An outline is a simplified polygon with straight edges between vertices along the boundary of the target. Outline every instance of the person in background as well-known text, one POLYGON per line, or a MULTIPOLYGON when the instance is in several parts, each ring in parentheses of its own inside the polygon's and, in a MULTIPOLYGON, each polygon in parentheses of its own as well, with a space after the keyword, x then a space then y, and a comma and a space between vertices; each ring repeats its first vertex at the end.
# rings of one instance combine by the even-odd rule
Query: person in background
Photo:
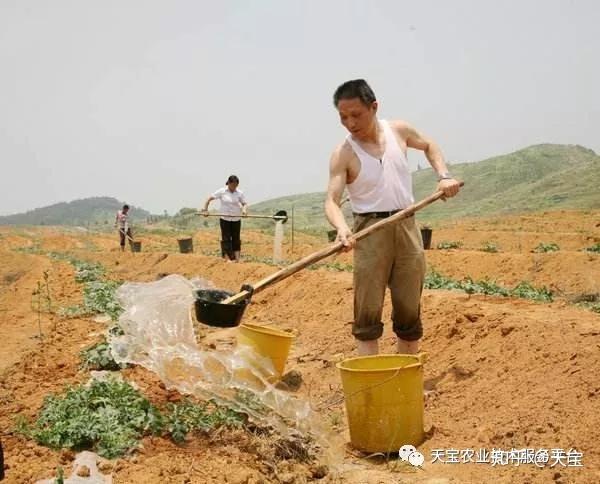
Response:
POLYGON ((117 228, 119 232, 120 242, 120 246, 122 253, 125 249, 125 243, 127 238, 131 241, 133 237, 131 229, 129 226, 128 216, 130 207, 126 204, 117 212, 115 222, 115 228, 117 228))
POLYGON ((240 262, 241 244, 240 234, 241 230, 241 219, 239 218, 247 215, 247 203, 244 195, 242 191, 238 189, 239 181, 237 175, 232 175, 227 179, 226 186, 217 190, 207 199, 201 212, 204 216, 208 216, 208 210, 210 202, 214 200, 220 200, 220 211, 223 215, 220 217, 221 239, 221 248, 222 256, 225 260, 240 262))
POLYGON ((397 337, 397 352, 403 354, 413 354, 418 352, 418 342, 423 333, 421 319, 420 302, 425 273, 425 262, 421 236, 413 216, 398 221, 355 243, 340 208, 342 194, 347 188, 354 216, 354 233, 359 231, 413 204, 412 178, 407 160, 407 151, 409 147, 424 152, 437 177, 437 189, 443 192, 445 198, 455 196, 459 191, 459 182, 449 173, 439 145, 404 121, 396 120, 385 121, 377 117, 378 105, 375 95, 369 85, 362 78, 345 82, 336 89, 333 100, 342 124, 349 132, 346 138, 333 152, 330 162, 330 173, 325 212, 329 221, 337 230, 338 238, 348 250, 354 247, 354 320, 352 332, 357 341, 358 353, 362 355, 378 354, 378 341, 383 331, 382 312, 386 286, 391 290, 393 330, 397 337))

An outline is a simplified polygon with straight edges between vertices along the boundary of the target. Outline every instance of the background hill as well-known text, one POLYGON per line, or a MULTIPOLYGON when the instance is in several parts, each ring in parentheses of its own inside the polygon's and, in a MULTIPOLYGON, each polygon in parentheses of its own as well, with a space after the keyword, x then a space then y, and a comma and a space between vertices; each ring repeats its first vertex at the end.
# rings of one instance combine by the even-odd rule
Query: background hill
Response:
MULTIPOLYGON (((0 216, 0 225, 65 225, 84 226, 90 224, 112 225, 116 212, 125 204, 112 197, 93 197, 59 203, 29 211, 24 213, 6 216, 0 216)), ((148 211, 130 205, 130 215, 133 220, 144 221, 151 215, 148 211)))
MULTIPOLYGON (((540 144, 511 153, 472 163, 451 164, 450 170, 458 178, 464 180, 466 185, 459 197, 444 203, 436 203, 424 209, 419 215, 420 223, 429 223, 441 219, 451 219, 469 216, 488 216, 506 213, 567 209, 589 209, 600 208, 600 196, 597 191, 600 184, 600 157, 591 150, 577 145, 540 144)), ((63 225, 112 224, 116 211, 124 204, 114 198, 104 197, 94 197, 40 208, 21 214, 0 217, 0 225, 28 224, 33 225, 63 225)), ((251 206, 251 213, 273 214, 279 210, 286 210, 290 216, 294 214, 295 229, 320 232, 329 226, 323 214, 324 192, 314 192, 271 199, 251 206)), ((214 216, 207 219, 194 215, 196 208, 182 208, 176 216, 153 216, 146 210, 132 207, 132 220, 140 222, 152 217, 155 227, 174 227, 185 230, 215 227, 219 222, 214 216)), ((413 173, 415 197, 419 200, 431 193, 436 188, 436 177, 428 167, 413 173)), ((273 223, 269 220, 248 220, 243 223, 249 228, 273 229, 273 223)), ((351 219, 351 208, 347 204, 343 207, 347 218, 351 219)))
MULTIPOLYGON (((508 154, 472 163, 453 164, 449 167, 454 176, 465 181, 465 187, 459 197, 444 203, 436 203, 424 209, 419 216, 421 222, 434 221, 441 218, 458 218, 468 216, 487 216, 504 213, 566 209, 583 209, 600 208, 600 157, 591 150, 580 146, 544 144, 533 146, 508 154)), ((296 227, 323 227, 328 226, 323 214, 323 204, 325 193, 319 192, 272 199, 252 206, 252 212, 273 213, 281 208, 291 213, 293 206, 296 227)), ((429 195, 436 187, 436 178, 429 167, 412 173, 416 200, 429 195)), ((345 205, 345 214, 350 215, 349 207, 345 205)))

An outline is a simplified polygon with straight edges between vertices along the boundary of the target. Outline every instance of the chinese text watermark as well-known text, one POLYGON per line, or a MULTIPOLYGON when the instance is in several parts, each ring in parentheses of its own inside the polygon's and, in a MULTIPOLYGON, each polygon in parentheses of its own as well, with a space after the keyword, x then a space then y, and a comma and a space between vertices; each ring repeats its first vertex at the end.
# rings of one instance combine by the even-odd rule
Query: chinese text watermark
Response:
POLYGON ((536 449, 530 448, 503 450, 494 448, 490 450, 482 449, 431 449, 431 463, 440 463, 449 464, 468 463, 487 464, 493 466, 507 466, 534 465, 538 467, 583 467, 583 453, 572 448, 568 450, 557 448, 546 449, 542 448, 536 449))

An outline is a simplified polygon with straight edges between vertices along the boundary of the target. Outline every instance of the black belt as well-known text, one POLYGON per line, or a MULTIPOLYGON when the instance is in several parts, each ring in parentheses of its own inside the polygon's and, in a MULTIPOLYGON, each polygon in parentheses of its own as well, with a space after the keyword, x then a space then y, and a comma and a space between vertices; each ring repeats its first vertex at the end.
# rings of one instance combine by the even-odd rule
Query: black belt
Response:
MULTIPOLYGON (((355 216, 369 217, 374 218, 386 218, 391 216, 401 211, 401 209, 396 209, 398 210, 386 211, 378 212, 358 213, 354 213, 355 216)), ((408 216, 409 217, 414 215, 414 213, 413 213, 408 216)))

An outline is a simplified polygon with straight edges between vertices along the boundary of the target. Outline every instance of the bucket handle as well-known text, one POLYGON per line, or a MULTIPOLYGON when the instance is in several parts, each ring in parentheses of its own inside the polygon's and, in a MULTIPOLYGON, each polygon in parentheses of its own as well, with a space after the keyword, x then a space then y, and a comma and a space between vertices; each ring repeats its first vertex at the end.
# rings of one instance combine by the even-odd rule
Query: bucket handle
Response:
POLYGON ((425 352, 421 352, 415 355, 418 360, 418 362, 408 365, 396 370, 390 377, 382 381, 356 391, 348 395, 344 395, 339 399, 326 407, 329 408, 342 402, 346 399, 350 398, 357 394, 367 391, 387 383, 397 377, 400 372, 401 371, 409 369, 417 368, 423 365, 426 360, 429 354, 425 352))
MULTIPOLYGON (((385 384, 397 377, 400 371, 398 368, 389 378, 382 381, 364 388, 362 388, 353 392, 348 395, 344 395, 332 403, 325 408, 330 408, 341 403, 346 400, 358 394, 372 389, 385 384)), ((402 369, 408 368, 413 365, 406 366, 402 369)))

